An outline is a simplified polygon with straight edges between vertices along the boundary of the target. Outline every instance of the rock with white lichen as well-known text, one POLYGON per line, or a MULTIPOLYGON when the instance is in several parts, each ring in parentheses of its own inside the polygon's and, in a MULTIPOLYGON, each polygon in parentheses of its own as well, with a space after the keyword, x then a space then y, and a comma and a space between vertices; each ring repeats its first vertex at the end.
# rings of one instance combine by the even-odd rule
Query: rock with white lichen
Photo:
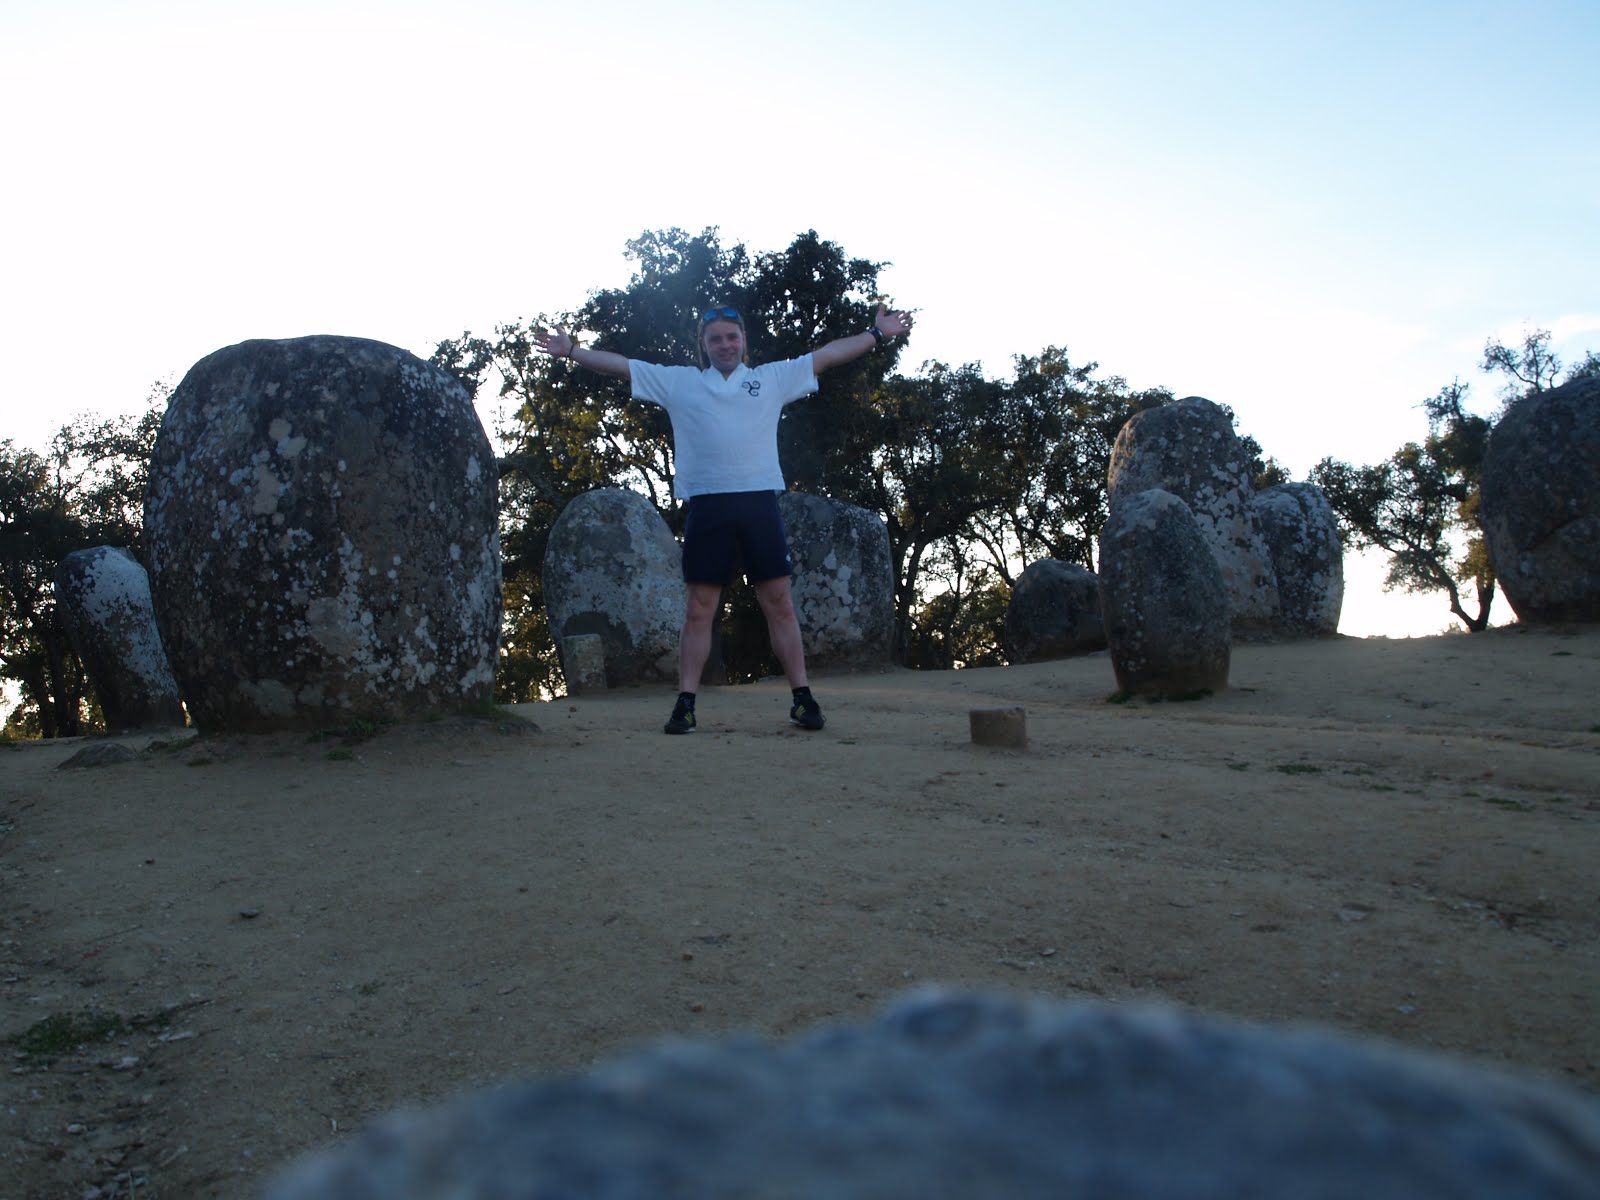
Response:
POLYGON ((809 666, 854 669, 882 667, 889 663, 894 633, 893 570, 887 529, 881 517, 865 509, 820 496, 785 491, 779 501, 789 540, 793 568, 792 593, 809 666))
POLYGON ((1280 599, 1278 631, 1291 636, 1327 636, 1337 632, 1344 590, 1343 551, 1336 517, 1322 489, 1308 483, 1286 483, 1267 488, 1254 495, 1253 506, 1271 557, 1280 599))
POLYGON ((1101 607, 1100 584, 1096 574, 1078 564, 1045 559, 1029 563, 1013 585, 1005 617, 1004 642, 1008 659, 1013 665, 1091 653, 1107 646, 1101 607))
POLYGON ((1513 403, 1492 431, 1482 468, 1481 507, 1485 544, 1496 577, 1517 617, 1524 622, 1600 621, 1600 377, 1588 376, 1530 395, 1513 403))
POLYGON ((1120 690, 1135 695, 1158 696, 1220 691, 1227 685, 1231 653, 1229 597, 1221 571, 1196 518, 1182 499, 1158 488, 1119 497, 1102 532, 1100 544, 1102 612, 1113 668, 1120 690))
POLYGON ((1229 603, 1233 634, 1275 633, 1280 603, 1273 564, 1253 504, 1252 458, 1245 443, 1235 434, 1230 411, 1202 397, 1189 397, 1135 414, 1116 436, 1108 469, 1107 505, 1114 510, 1120 498, 1156 488, 1175 495, 1187 505, 1220 568, 1229 603))
POLYGON ((685 594, 679 545, 655 507, 641 494, 619 488, 601 488, 579 495, 567 504, 549 532, 542 568, 542 587, 549 625, 569 686, 577 681, 578 665, 567 661, 571 640, 584 635, 599 636, 606 686, 676 679, 685 594))
POLYGON ((184 716, 177 686, 156 626, 148 573, 125 548, 102 546, 70 552, 59 564, 54 576, 55 594, 73 644, 98 699, 108 732, 116 733, 147 727, 183 726, 184 716))
POLYGON ((144 526, 156 617, 184 702, 203 731, 313 728, 351 718, 416 720, 478 706, 491 700, 501 607, 496 459, 464 387, 450 375, 396 347, 365 339, 319 336, 284 340, 253 340, 220 350, 195 364, 174 392, 157 438, 146 498, 144 526))

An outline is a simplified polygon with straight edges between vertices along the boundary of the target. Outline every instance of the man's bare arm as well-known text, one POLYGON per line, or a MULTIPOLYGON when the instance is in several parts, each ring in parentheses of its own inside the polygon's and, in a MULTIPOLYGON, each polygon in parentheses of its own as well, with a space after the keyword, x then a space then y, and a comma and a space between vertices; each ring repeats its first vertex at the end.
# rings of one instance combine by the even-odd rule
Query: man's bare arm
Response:
POLYGON ((534 344, 544 352, 555 357, 564 357, 590 370, 624 379, 632 379, 628 360, 624 355, 579 346, 570 334, 559 330, 554 331, 536 330, 533 336, 534 344))
POLYGON ((814 374, 820 375, 826 369, 849 362, 865 354, 878 344, 906 333, 912 327, 909 313, 902 311, 889 312, 881 304, 874 317, 873 326, 882 335, 881 339, 868 330, 858 334, 835 339, 812 351, 811 355, 814 374))

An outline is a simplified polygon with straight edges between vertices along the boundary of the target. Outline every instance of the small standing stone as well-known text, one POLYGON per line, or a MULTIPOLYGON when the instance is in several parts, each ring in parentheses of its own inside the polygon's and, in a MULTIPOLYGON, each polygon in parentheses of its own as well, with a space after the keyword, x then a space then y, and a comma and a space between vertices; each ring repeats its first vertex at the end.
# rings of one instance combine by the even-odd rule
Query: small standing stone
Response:
POLYGON ((604 646, 603 639, 597 634, 577 634, 564 638, 561 649, 561 659, 566 679, 568 694, 574 696, 589 692, 605 691, 606 687, 604 646))
POLYGON ((969 712, 971 740, 979 745, 1013 748, 1023 748, 1027 745, 1025 708, 1019 706, 974 709, 969 712))

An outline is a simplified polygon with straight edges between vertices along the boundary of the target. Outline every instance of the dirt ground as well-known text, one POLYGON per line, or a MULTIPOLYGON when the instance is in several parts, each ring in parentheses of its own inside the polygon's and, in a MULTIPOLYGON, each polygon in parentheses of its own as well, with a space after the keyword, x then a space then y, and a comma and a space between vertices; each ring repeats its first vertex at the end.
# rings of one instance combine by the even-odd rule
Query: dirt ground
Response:
POLYGON ((958 673, 892 672, 815 680, 830 723, 819 735, 790 729, 781 682, 703 692, 695 736, 663 738, 668 689, 632 689, 508 710, 506 719, 384 729, 366 740, 125 738, 129 761, 64 770, 86 741, 0 747, 0 1036, 11 1038, 0 1086, 0 1197, 249 1196, 291 1156, 344 1139, 380 1114, 499 1080, 580 1068, 648 1039, 754 1030, 777 1036, 870 1013, 906 990, 932 983, 1025 991, 1063 999, 1159 1000, 1266 1022, 1309 1022, 1548 1074, 1593 1091, 1600 1076, 1600 626, 1404 639, 1237 645, 1228 692, 1192 703, 1107 702, 1115 686, 1106 657, 958 673), (1030 746, 1006 751, 972 744, 970 709, 1023 705, 1030 746))

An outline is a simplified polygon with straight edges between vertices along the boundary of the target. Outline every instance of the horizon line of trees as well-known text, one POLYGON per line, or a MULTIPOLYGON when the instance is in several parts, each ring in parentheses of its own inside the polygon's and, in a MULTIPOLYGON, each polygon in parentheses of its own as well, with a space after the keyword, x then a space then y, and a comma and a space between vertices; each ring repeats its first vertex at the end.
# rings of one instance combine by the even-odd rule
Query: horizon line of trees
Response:
MULTIPOLYGON (((1098 376, 1098 363, 1074 364, 1064 346, 1014 356, 1009 379, 990 379, 977 364, 922 363, 914 374, 900 374, 901 344, 821 376, 817 395, 787 409, 779 428, 780 454, 790 488, 847 502, 879 514, 888 529, 894 576, 895 661, 913 668, 943 669, 1004 663, 1003 626, 1011 588, 1024 565, 1046 557, 1095 569, 1099 534, 1107 519, 1106 471, 1115 437, 1130 416, 1175 399, 1167 388, 1131 389, 1121 376, 1098 376)), ((440 341, 431 359, 478 396, 493 392, 508 414, 498 423, 505 609, 495 697, 502 702, 542 698, 561 690, 559 668, 542 601, 542 562, 550 528, 571 498, 599 486, 624 486, 647 496, 678 535, 684 514, 672 495, 671 427, 663 409, 630 400, 627 384, 537 352, 534 331, 559 324, 604 349, 656 362, 694 362, 698 312, 709 302, 732 304, 746 314, 753 360, 785 359, 866 327, 879 301, 882 263, 854 257, 808 230, 781 251, 754 254, 709 228, 693 236, 679 229, 647 232, 626 244, 634 275, 623 287, 592 292, 577 308, 440 341)), ((170 385, 156 385, 138 417, 80 418, 63 427, 43 454, 0 442, 0 679, 13 682, 24 699, 5 727, 12 735, 65 736, 97 729, 98 711, 54 599, 54 565, 73 550, 109 543, 141 552, 143 480, 170 385)), ((1349 544, 1390 554, 1389 588, 1443 592, 1468 630, 1486 627, 1494 587, 1475 522, 1477 474, 1494 420, 1467 410, 1468 386, 1457 380, 1423 403, 1430 433, 1374 467, 1323 459, 1307 476, 1326 492, 1349 544), (1460 591, 1476 586, 1479 612, 1467 613, 1460 591)), ((751 588, 731 588, 723 626, 722 662, 735 683, 777 672, 751 588)), ((1553 385, 1563 372, 1543 330, 1512 350, 1490 340, 1481 369, 1507 376, 1505 404, 1553 385)), ((1246 435, 1260 487, 1289 476, 1246 435)), ((1566 378, 1600 373, 1593 351, 1566 378)))

